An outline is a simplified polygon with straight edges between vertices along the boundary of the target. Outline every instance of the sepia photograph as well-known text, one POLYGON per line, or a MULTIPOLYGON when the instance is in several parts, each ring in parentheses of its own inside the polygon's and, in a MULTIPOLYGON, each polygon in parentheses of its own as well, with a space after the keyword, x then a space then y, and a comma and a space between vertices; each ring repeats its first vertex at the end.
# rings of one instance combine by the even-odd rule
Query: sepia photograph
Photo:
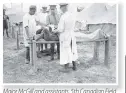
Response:
POLYGON ((114 3, 37 3, 30 4, 32 3, 4 3, 3 6, 3 83, 25 83, 48 84, 108 84, 117 84, 118 80, 118 22, 117 17, 118 19, 118 4, 114 3))

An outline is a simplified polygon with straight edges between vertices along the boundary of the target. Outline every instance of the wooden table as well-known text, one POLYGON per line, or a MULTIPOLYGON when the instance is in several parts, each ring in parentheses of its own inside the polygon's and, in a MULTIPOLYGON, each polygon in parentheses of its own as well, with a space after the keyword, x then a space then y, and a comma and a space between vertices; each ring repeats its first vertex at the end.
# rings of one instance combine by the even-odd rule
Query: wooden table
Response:
MULTIPOLYGON (((94 42, 95 46, 94 49, 94 53, 93 58, 98 60, 99 54, 99 50, 100 42, 105 42, 105 46, 104 57, 104 63, 107 67, 108 66, 109 58, 109 40, 110 42, 109 38, 105 38, 105 39, 90 40, 81 40, 77 41, 77 43, 88 42, 94 42)), ((59 41, 47 41, 43 40, 39 41, 32 40, 30 44, 30 62, 33 66, 35 64, 37 57, 36 48, 36 44, 48 44, 55 43, 59 43, 59 41)))

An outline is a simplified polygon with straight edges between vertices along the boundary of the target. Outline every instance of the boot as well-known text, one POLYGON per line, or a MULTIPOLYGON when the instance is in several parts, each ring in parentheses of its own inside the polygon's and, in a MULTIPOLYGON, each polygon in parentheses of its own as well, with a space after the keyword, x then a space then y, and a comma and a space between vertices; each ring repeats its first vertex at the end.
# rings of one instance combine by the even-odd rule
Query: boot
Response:
POLYGON ((72 69, 74 70, 78 69, 76 67, 76 62, 74 61, 72 61, 73 66, 72 69))
POLYGON ((51 59, 52 60, 54 60, 54 56, 52 54, 51 59))
POLYGON ((42 56, 40 51, 38 51, 37 54, 37 58, 41 58, 42 56))
POLYGON ((69 63, 68 63, 64 65, 65 69, 68 69, 69 65, 69 63))
POLYGON ((65 73, 69 73, 71 71, 68 69, 69 65, 70 64, 65 64, 63 68, 58 71, 65 73))

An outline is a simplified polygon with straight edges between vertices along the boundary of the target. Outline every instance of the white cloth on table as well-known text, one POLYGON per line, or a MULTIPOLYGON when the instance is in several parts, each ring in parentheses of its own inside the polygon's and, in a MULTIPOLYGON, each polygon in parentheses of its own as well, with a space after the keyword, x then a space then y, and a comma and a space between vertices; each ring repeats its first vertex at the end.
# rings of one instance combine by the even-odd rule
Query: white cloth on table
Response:
POLYGON ((101 29, 98 29, 93 32, 89 34, 87 34, 79 32, 74 32, 76 33, 75 36, 76 38, 80 38, 81 40, 81 38, 86 41, 87 40, 94 40, 99 39, 102 34, 100 34, 101 29))

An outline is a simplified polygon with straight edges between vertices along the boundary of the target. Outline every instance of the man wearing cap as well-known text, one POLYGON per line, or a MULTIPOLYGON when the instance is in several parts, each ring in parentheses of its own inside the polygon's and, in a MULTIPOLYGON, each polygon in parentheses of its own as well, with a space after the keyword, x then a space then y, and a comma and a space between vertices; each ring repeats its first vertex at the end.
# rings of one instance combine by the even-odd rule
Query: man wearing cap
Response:
MULTIPOLYGON (((50 5, 50 14, 47 16, 46 21, 47 25, 51 27, 53 28, 51 29, 57 29, 58 24, 59 22, 60 16, 58 15, 56 5, 50 5)), ((51 44, 51 60, 55 59, 54 58, 54 48, 55 44, 51 44)), ((59 51, 60 53, 59 48, 59 44, 57 44, 57 45, 58 59, 59 57, 59 51)))
MULTIPOLYGON (((37 26, 39 30, 37 30, 36 34, 39 36, 42 32, 43 29, 40 28, 43 27, 44 28, 46 24, 47 10, 47 6, 42 6, 41 12, 37 14, 37 16, 36 21, 42 25, 37 24, 39 25, 37 26), (41 29, 41 30, 40 31, 40 29, 41 29)), ((43 51, 43 44, 41 44, 41 48, 43 51)), ((45 49, 47 49, 47 44, 45 44, 45 49)), ((39 45, 38 47, 40 47, 39 45)))
POLYGON ((47 6, 42 6, 42 8, 39 14, 37 15, 38 19, 39 22, 42 23, 46 24, 47 11, 47 6))
POLYGON ((29 12, 23 16, 23 32, 24 42, 26 49, 26 61, 25 59, 26 64, 29 64, 30 60, 30 50, 28 42, 33 39, 34 39, 34 37, 36 34, 36 24, 35 17, 36 19, 35 15, 36 11, 36 6, 35 5, 31 5, 29 8, 29 12))
POLYGON ((57 12, 57 10, 56 5, 50 5, 50 13, 47 17, 46 21, 48 25, 52 25, 57 26, 59 22, 60 17, 59 16, 57 12))
POLYGON ((72 69, 75 70, 76 70, 76 61, 78 57, 77 52, 76 39, 74 35, 75 18, 76 17, 72 16, 72 14, 68 12, 68 4, 63 4, 65 3, 61 4, 60 3, 60 8, 63 13, 61 17, 58 25, 58 29, 56 30, 54 30, 54 32, 58 32, 59 33, 60 45, 60 64, 63 65, 64 65, 65 69, 62 70, 65 71, 63 70, 68 71, 69 71, 68 67, 70 62, 71 64, 72 62, 73 66, 72 69))

